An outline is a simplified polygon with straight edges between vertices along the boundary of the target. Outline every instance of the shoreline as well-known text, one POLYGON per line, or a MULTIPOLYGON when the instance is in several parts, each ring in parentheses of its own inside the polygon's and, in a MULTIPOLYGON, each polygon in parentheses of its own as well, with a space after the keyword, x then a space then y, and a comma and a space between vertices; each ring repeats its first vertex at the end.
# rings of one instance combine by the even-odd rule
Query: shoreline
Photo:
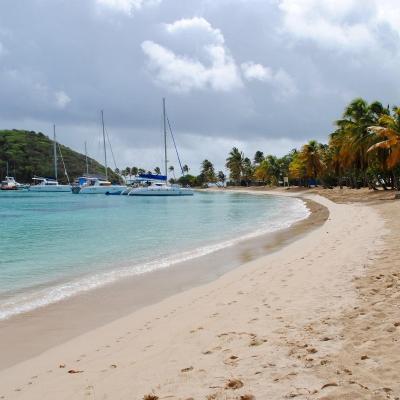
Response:
MULTIPOLYGON (((208 283, 177 294, 73 339, 38 356, 0 372, 0 399, 43 399, 110 398, 114 399, 141 398, 148 394, 160 399, 210 399, 217 400, 298 398, 303 399, 395 399, 400 393, 397 371, 400 359, 396 350, 400 316, 397 308, 399 280, 398 268, 384 252, 398 241, 398 231, 385 229, 388 219, 399 214, 398 203, 392 202, 377 206, 361 204, 338 204, 317 195, 306 195, 329 209, 330 214, 325 223, 277 251, 248 262, 208 283)), ((395 249, 395 260, 400 260, 400 253, 395 249)), ((393 230, 400 225, 396 218, 393 230)))
POLYGON ((288 227, 241 241, 234 245, 188 261, 179 263, 164 269, 154 271, 141 275, 129 277, 110 284, 81 293, 61 301, 27 312, 16 315, 0 322, 0 370, 4 369, 35 356, 52 347, 63 343, 89 331, 97 328, 149 305, 159 302, 172 295, 208 283, 247 262, 277 250, 297 239, 326 220, 328 216, 327 210, 313 201, 301 199, 310 211, 310 216, 288 227), (65 320, 69 321, 65 328, 65 320), (31 339, 26 342, 26 336, 31 339))

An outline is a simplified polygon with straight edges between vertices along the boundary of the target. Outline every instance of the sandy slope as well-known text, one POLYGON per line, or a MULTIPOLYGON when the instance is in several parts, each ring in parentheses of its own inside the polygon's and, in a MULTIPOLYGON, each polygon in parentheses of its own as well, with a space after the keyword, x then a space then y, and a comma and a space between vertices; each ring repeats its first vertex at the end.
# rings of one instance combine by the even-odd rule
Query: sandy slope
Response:
POLYGON ((153 392, 161 399, 248 399, 317 398, 333 399, 346 398, 394 398, 400 395, 396 375, 399 366, 380 356, 396 347, 400 329, 396 325, 395 315, 382 310, 387 307, 387 296, 379 284, 390 285, 393 305, 398 307, 398 295, 393 285, 398 285, 398 276, 390 275, 383 266, 382 278, 369 276, 373 262, 385 260, 383 235, 388 246, 391 236, 385 231, 379 210, 360 204, 337 204, 315 194, 311 198, 329 208, 330 217, 324 225, 279 251, 246 264, 211 283, 174 296, 50 350, 40 356, 0 372, 0 399, 142 399, 144 395, 153 392))

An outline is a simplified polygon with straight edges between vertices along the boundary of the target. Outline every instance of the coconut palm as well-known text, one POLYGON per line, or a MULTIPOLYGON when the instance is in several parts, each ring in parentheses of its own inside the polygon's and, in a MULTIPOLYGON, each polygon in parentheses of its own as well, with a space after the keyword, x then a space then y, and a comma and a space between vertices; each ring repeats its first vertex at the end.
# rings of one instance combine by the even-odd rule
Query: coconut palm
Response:
POLYGON ((189 170, 189 169, 188 165, 185 164, 184 166, 183 164, 182 171, 184 174, 188 174, 189 170))
POLYGON ((316 179, 322 172, 324 168, 324 165, 322 161, 322 146, 316 140, 312 140, 305 144, 302 148, 300 152, 300 159, 304 164, 305 171, 307 176, 311 178, 316 179))
POLYGON ((254 163, 259 165, 264 159, 264 153, 261 151, 256 151, 256 152, 254 156, 254 163))
POLYGON ((239 151, 237 147, 233 147, 229 154, 228 158, 226 160, 226 167, 229 169, 230 173, 230 178, 237 184, 239 184, 241 179, 243 168, 243 163, 244 157, 243 152, 239 151))
POLYGON ((217 179, 215 173, 214 165, 209 160, 205 159, 202 163, 200 176, 202 177, 202 181, 206 183, 212 182, 216 182, 217 179))
POLYGON ((174 180, 176 180, 176 178, 174 170, 174 166, 172 164, 171 167, 170 165, 168 169, 171 173, 172 171, 173 177, 174 175, 174 180))
POLYGON ((388 110, 382 106, 381 102, 375 102, 368 104, 364 99, 356 98, 346 107, 341 120, 336 121, 338 129, 334 134, 336 140, 336 144, 340 143, 339 157, 341 158, 342 166, 351 170, 350 174, 356 177, 361 177, 366 185, 366 176, 368 165, 368 149, 373 143, 368 129, 372 125, 376 124, 381 115, 388 114, 388 110))
POLYGON ((159 167, 155 167, 154 171, 156 175, 161 175, 161 171, 159 167))
POLYGON ((388 168, 392 169, 400 163, 400 108, 396 107, 393 110, 393 115, 383 115, 379 118, 377 126, 372 126, 368 129, 376 138, 383 139, 369 147, 368 152, 379 149, 387 149, 389 152, 387 159, 387 164, 388 168))
POLYGON ((131 167, 131 173, 133 176, 137 176, 138 174, 138 168, 136 167, 131 167))
POLYGON ((226 180, 226 176, 223 171, 218 171, 217 177, 218 181, 222 183, 223 184, 224 184, 226 180))
POLYGON ((247 186, 249 185, 253 178, 254 170, 251 161, 248 157, 246 157, 243 159, 242 166, 242 176, 247 186))

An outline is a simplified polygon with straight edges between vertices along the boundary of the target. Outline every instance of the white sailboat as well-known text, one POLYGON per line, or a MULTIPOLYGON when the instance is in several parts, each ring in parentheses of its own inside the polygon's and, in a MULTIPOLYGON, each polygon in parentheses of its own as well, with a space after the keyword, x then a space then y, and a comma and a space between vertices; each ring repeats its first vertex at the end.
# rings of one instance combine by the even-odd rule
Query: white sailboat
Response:
POLYGON ((86 141, 85 144, 86 170, 86 176, 79 177, 77 180, 77 185, 72 187, 72 192, 76 194, 100 194, 115 195, 120 194, 128 188, 124 185, 115 185, 111 183, 108 179, 107 154, 105 133, 104 116, 102 109, 101 115, 103 138, 104 155, 105 169, 105 180, 99 177, 93 176, 88 175, 88 167, 86 145, 86 141))
POLYGON ((145 184, 141 186, 133 188, 129 191, 128 196, 192 196, 194 193, 191 188, 184 188, 178 185, 172 185, 168 184, 168 170, 167 147, 167 138, 166 115, 165 98, 163 98, 163 117, 164 139, 164 156, 165 174, 162 180, 145 180, 145 184))
POLYGON ((54 172, 55 176, 54 178, 42 177, 33 177, 34 185, 29 186, 28 190, 32 192, 71 192, 71 185, 59 184, 57 178, 58 180, 57 156, 57 149, 56 134, 55 125, 53 125, 53 142, 54 164, 54 172))

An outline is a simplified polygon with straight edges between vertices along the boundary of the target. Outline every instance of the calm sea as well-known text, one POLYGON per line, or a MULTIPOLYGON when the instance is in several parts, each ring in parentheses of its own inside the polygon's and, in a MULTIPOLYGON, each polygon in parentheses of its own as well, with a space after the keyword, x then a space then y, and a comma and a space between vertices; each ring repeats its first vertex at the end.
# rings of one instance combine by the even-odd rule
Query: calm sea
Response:
POLYGON ((197 193, 192 197, 156 197, 152 198, 96 195, 75 195, 67 193, 52 194, 21 192, 0 192, 0 320, 16 314, 28 311, 130 276, 162 268, 233 245, 239 241, 286 227, 308 216, 309 212, 304 203, 297 199, 273 196, 260 196, 232 193, 197 193))

